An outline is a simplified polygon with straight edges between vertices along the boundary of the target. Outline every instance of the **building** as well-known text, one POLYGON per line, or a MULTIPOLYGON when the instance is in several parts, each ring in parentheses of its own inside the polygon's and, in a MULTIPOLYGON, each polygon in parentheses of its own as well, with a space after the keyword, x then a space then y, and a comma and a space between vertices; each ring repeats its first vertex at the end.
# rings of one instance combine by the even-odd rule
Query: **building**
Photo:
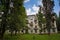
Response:
POLYGON ((27 19, 28 23, 27 25, 29 29, 28 28, 28 33, 33 33, 38 34, 40 29, 38 24, 38 20, 36 15, 28 15, 27 19))
MULTIPOLYGON (((28 23, 27 24, 27 32, 30 34, 47 34, 48 32, 47 27, 46 29, 46 24, 42 24, 42 27, 40 27, 38 23, 38 19, 36 15, 28 15, 27 18, 28 23)), ((51 20, 54 22, 51 22, 50 34, 51 33, 57 33, 57 31, 56 20, 55 16, 51 17, 55 20, 51 20)), ((20 33, 24 34, 25 32, 26 34, 26 29, 24 28, 20 30, 20 33)), ((9 32, 8 31, 8 33, 9 33, 9 32)), ((18 32, 17 31, 17 33, 18 33, 18 32)))
MULTIPOLYGON (((31 33, 37 34, 41 34, 39 33, 43 34, 48 33, 48 31, 46 27, 46 24, 42 24, 42 30, 40 26, 39 28, 38 19, 36 15, 28 15, 27 19, 28 23, 27 22, 28 29, 28 33, 33 34, 31 33)), ((57 31, 56 20, 55 16, 53 16, 51 17, 55 20, 52 22, 51 23, 50 33, 57 33, 57 31)))

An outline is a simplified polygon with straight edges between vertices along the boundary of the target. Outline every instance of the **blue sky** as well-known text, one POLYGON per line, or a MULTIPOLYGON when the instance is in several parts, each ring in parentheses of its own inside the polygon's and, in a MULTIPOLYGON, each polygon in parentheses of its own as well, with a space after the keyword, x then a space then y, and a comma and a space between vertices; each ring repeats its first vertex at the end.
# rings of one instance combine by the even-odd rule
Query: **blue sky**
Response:
MULTIPOLYGON (((42 0, 25 0, 24 2, 24 6, 26 9, 27 16, 28 15, 30 15, 38 13, 39 7, 37 6, 42 5, 42 0)), ((58 13, 56 14, 58 15, 60 14, 58 14, 60 9, 59 6, 58 2, 59 4, 58 0, 54 0, 55 4, 54 2, 55 6, 54 7, 54 12, 58 13)))
POLYGON ((59 15, 59 13, 60 9, 58 0, 53 0, 55 1, 54 12, 58 13, 56 14, 59 15))

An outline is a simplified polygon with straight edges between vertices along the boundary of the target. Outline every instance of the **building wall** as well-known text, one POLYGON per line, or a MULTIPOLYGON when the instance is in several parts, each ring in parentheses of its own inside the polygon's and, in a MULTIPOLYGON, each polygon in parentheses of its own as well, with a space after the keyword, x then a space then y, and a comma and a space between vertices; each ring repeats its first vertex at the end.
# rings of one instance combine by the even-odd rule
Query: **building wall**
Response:
POLYGON ((28 21, 28 29, 29 27, 28 32, 29 33, 39 33, 39 27, 37 17, 36 15, 29 15, 27 19, 28 21), (35 29, 36 29, 36 30, 35 31, 35 29))
MULTIPOLYGON (((28 24, 27 24, 29 29, 28 29, 28 33, 32 34, 31 33, 34 33, 34 34, 40 34, 40 32, 43 34, 45 33, 48 33, 48 31, 47 28, 45 28, 46 27, 46 23, 45 24, 42 24, 42 29, 39 27, 39 25, 38 25, 38 20, 36 15, 29 15, 27 19, 28 20, 28 24), (42 32, 40 30, 42 30, 42 32), (45 25, 45 26, 44 25, 45 25), (44 28, 45 28, 45 29, 44 28)), ((56 20, 55 19, 53 24, 50 30, 50 33, 57 33, 57 26, 56 26, 56 20), (53 29, 52 27, 54 27, 53 29), (54 26, 53 26, 54 25, 54 26)))

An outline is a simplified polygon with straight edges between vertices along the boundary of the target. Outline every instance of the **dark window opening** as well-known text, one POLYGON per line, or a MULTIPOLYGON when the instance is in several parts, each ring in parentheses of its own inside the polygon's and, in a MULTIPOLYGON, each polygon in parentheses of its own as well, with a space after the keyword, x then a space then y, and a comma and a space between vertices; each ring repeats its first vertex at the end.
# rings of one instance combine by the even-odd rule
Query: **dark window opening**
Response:
POLYGON ((37 30, 35 28, 35 33, 37 33, 37 30))
POLYGON ((37 20, 34 20, 35 24, 37 23, 37 20))

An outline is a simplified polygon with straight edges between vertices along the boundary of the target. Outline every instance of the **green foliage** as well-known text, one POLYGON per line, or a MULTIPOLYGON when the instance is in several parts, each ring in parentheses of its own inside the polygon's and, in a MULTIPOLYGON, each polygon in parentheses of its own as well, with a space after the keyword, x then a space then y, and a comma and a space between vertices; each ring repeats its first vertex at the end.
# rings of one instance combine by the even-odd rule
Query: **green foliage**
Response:
POLYGON ((57 28, 59 32, 60 30, 60 17, 57 17, 56 22, 57 20, 57 28))
POLYGON ((0 6, 0 11, 3 11, 4 9, 4 5, 2 1, 4 0, 0 0, 1 1, 0 6))
POLYGON ((26 16, 27 18, 26 14, 25 9, 23 5, 24 0, 13 0, 13 6, 15 7, 11 8, 9 5, 9 2, 10 4, 9 0, 4 1, 6 0, 2 0, 2 4, 0 6, 0 11, 3 11, 4 12, 3 17, 3 24, 6 25, 2 27, 5 28, 1 30, 7 29, 5 30, 16 31, 17 31, 24 27, 26 27, 26 16), (10 14, 9 12, 10 9, 10 14))
POLYGON ((4 9, 4 5, 0 5, 0 11, 3 11, 4 9))
POLYGON ((38 21, 40 21, 40 23, 46 23, 46 19, 42 17, 44 17, 44 15, 43 14, 39 12, 38 17, 38 21))
POLYGON ((60 34, 51 34, 50 36, 48 35, 43 35, 31 34, 26 34, 22 35, 18 34, 19 35, 13 35, 12 37, 8 34, 7 33, 4 37, 4 40, 59 40, 60 38, 60 34))
POLYGON ((26 16, 27 18, 26 14, 25 9, 23 5, 23 0, 14 0, 14 8, 12 9, 12 13, 8 14, 8 24, 10 27, 9 28, 11 31, 14 30, 19 30, 24 27, 26 27, 26 16), (11 29, 12 29, 13 30, 11 30, 11 29))

